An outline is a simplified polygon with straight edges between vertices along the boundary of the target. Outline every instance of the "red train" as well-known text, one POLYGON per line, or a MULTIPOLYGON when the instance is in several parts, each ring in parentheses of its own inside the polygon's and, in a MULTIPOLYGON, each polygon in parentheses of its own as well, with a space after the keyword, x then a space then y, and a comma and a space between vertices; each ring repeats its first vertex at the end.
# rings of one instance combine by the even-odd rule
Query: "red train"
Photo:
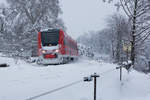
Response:
POLYGON ((70 61, 71 60, 77 59, 78 55, 78 52, 77 43, 62 30, 60 29, 48 29, 46 30, 45 30, 38 32, 38 53, 39 57, 37 61, 38 64, 55 64, 66 63, 70 61))

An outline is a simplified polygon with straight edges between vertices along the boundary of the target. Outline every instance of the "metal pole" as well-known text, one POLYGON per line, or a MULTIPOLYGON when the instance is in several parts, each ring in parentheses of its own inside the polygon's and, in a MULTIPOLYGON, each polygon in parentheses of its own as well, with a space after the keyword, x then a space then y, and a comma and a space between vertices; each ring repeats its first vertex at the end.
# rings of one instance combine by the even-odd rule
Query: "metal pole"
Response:
POLYGON ((150 61, 148 61, 149 70, 150 72, 150 61))
POLYGON ((97 86, 96 82, 97 84, 96 79, 97 77, 101 77, 95 73, 93 73, 95 74, 90 76, 94 78, 94 100, 96 100, 96 84, 97 86))
POLYGON ((96 77, 94 77, 94 100, 96 100, 96 77))
POLYGON ((128 62, 128 57, 129 59, 128 55, 129 51, 128 53, 128 46, 127 49, 127 64, 128 62))
POLYGON ((120 66, 120 82, 122 79, 122 66, 120 66))

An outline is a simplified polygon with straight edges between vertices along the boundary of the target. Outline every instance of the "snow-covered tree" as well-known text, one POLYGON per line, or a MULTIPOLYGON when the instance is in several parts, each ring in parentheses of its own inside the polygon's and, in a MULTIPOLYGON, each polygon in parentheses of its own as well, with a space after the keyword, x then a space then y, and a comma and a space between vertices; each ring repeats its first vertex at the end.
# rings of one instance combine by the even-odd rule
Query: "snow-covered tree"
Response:
POLYGON ((36 55, 37 53, 37 34, 40 29, 51 28, 60 28, 65 30, 64 24, 62 20, 61 20, 59 16, 62 12, 60 7, 59 4, 59 0, 7 0, 9 7, 5 8, 4 7, 5 17, 5 30, 4 37, 3 37, 9 46, 9 49, 7 49, 15 52, 16 51, 28 53, 26 52, 32 52, 32 55, 36 55))
POLYGON ((85 56, 86 57, 93 58, 94 56, 93 50, 92 47, 88 47, 85 45, 78 43, 78 52, 80 56, 85 56))
POLYGON ((91 47, 93 48, 93 52, 104 55, 102 54, 108 55, 114 59, 116 61, 114 62, 119 62, 123 59, 124 60, 128 60, 128 57, 125 51, 123 51, 123 48, 124 44, 127 44, 129 40, 128 40, 130 36, 129 37, 130 24, 127 19, 123 16, 118 14, 114 14, 114 15, 108 17, 107 23, 107 28, 104 29, 96 32, 94 31, 90 31, 87 33, 83 35, 78 38, 78 42, 83 44, 87 46, 87 47, 91 47))
MULTIPOLYGON (((149 37, 150 33, 150 20, 149 22, 150 18, 150 5, 149 0, 118 0, 118 3, 115 5, 119 8, 121 7, 125 13, 128 17, 131 23, 131 30, 130 34, 131 38, 130 40, 131 46, 131 56, 130 58, 132 62, 132 65, 136 64, 135 63, 135 58, 137 57, 138 53, 139 52, 137 52, 143 42, 149 37)), ((107 1, 109 0, 105 0, 107 1)))
POLYGON ((109 17, 107 22, 108 24, 108 33, 110 34, 109 37, 109 38, 111 45, 112 50, 110 51, 112 51, 112 55, 116 62, 119 62, 124 59, 124 60, 128 60, 128 56, 127 58, 125 52, 123 49, 124 44, 128 44, 129 46, 128 40, 129 42, 129 33, 130 27, 129 29, 130 23, 128 23, 128 21, 124 16, 117 14, 112 15, 111 17, 109 17))
POLYGON ((121 5, 126 13, 130 19, 132 24, 131 33, 131 38, 132 36, 131 43, 131 59, 133 66, 135 62, 135 60, 137 47, 141 45, 138 45, 144 42, 142 41, 145 41, 150 34, 150 28, 149 26, 150 24, 147 19, 149 17, 150 7, 148 4, 147 0, 120 0, 121 5))
POLYGON ((93 49, 92 52, 96 52, 102 54, 102 53, 106 53, 109 54, 110 52, 110 48, 109 50, 110 46, 109 48, 110 44, 109 46, 109 41, 106 40, 108 40, 107 35, 108 37, 108 33, 104 30, 100 31, 96 31, 98 32, 92 31, 90 31, 84 34, 77 39, 78 43, 84 44, 86 47, 91 47, 93 49))

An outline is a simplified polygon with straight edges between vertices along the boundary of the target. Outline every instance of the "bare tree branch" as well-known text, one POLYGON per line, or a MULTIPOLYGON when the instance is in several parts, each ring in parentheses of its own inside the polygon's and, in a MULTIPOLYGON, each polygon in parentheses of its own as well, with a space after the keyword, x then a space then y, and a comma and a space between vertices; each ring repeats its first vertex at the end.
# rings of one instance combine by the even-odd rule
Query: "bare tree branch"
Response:
POLYGON ((150 35, 150 31, 146 32, 148 33, 144 33, 146 34, 141 37, 137 39, 136 38, 136 43, 141 41, 145 41, 149 36, 150 35))
POLYGON ((145 29, 136 34, 135 36, 139 36, 140 35, 149 29, 150 29, 150 28, 149 24, 145 29))
POLYGON ((121 5, 124 11, 129 18, 131 18, 131 17, 128 12, 125 8, 124 4, 123 6, 123 2, 124 1, 120 0, 121 5))

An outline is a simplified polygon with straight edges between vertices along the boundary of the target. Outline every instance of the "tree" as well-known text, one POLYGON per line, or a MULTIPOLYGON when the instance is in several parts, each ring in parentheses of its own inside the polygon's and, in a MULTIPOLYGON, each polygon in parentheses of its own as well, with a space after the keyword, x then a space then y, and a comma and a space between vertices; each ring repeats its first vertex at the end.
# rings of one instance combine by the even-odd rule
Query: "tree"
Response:
POLYGON ((6 12, 5 17, 5 27, 6 31, 4 35, 5 41, 7 41, 7 45, 10 44, 10 49, 8 50, 14 51, 18 51, 22 50, 26 53, 30 51, 31 53, 31 50, 34 54, 31 55, 36 55, 37 53, 37 33, 40 29, 51 28, 60 28, 65 30, 64 24, 62 20, 59 18, 59 14, 63 13, 62 12, 60 7, 59 6, 59 1, 57 0, 7 0, 8 4, 9 4, 9 8, 5 8, 4 12, 5 11, 6 12))
POLYGON ((99 54, 105 54, 110 56, 115 59, 115 62, 119 63, 122 59, 123 57, 126 60, 128 60, 128 58, 125 58, 126 55, 124 51, 123 50, 123 43, 127 41, 128 41, 129 33, 129 29, 130 23, 128 23, 128 20, 123 16, 118 14, 114 14, 114 15, 108 17, 107 23, 107 28, 104 29, 96 32, 97 31, 90 31, 87 33, 83 35, 78 38, 78 42, 83 44, 87 46, 88 47, 92 47, 94 52, 98 53, 99 54))
POLYGON ((131 56, 130 58, 132 62, 132 65, 136 64, 135 63, 135 59, 137 55, 137 50, 144 41, 149 37, 150 33, 150 22, 148 21, 150 18, 150 14, 149 16, 150 10, 150 5, 149 0, 119 0, 119 2, 115 5, 119 8, 120 7, 122 7, 125 13, 128 17, 132 27, 131 28, 130 34, 131 38, 130 40, 131 44, 131 56))
POLYGON ((119 14, 115 14, 108 18, 107 24, 108 23, 109 32, 110 36, 109 34, 110 37, 109 38, 111 41, 111 45, 113 57, 116 61, 117 62, 121 62, 124 58, 124 60, 128 60, 128 56, 126 59, 125 56, 125 52, 123 51, 123 47, 125 43, 127 43, 129 36, 129 28, 130 24, 126 18, 119 14))
POLYGON ((150 26, 149 28, 150 23, 147 23, 147 22, 146 18, 148 17, 147 14, 149 13, 150 9, 150 7, 146 4, 148 4, 147 0, 120 0, 121 5, 126 13, 130 19, 132 24, 131 33, 131 38, 132 36, 131 43, 131 58, 132 64, 133 66, 135 62, 136 52, 137 47, 139 47, 139 44, 143 43, 143 41, 145 41, 148 37, 150 34, 150 26))

